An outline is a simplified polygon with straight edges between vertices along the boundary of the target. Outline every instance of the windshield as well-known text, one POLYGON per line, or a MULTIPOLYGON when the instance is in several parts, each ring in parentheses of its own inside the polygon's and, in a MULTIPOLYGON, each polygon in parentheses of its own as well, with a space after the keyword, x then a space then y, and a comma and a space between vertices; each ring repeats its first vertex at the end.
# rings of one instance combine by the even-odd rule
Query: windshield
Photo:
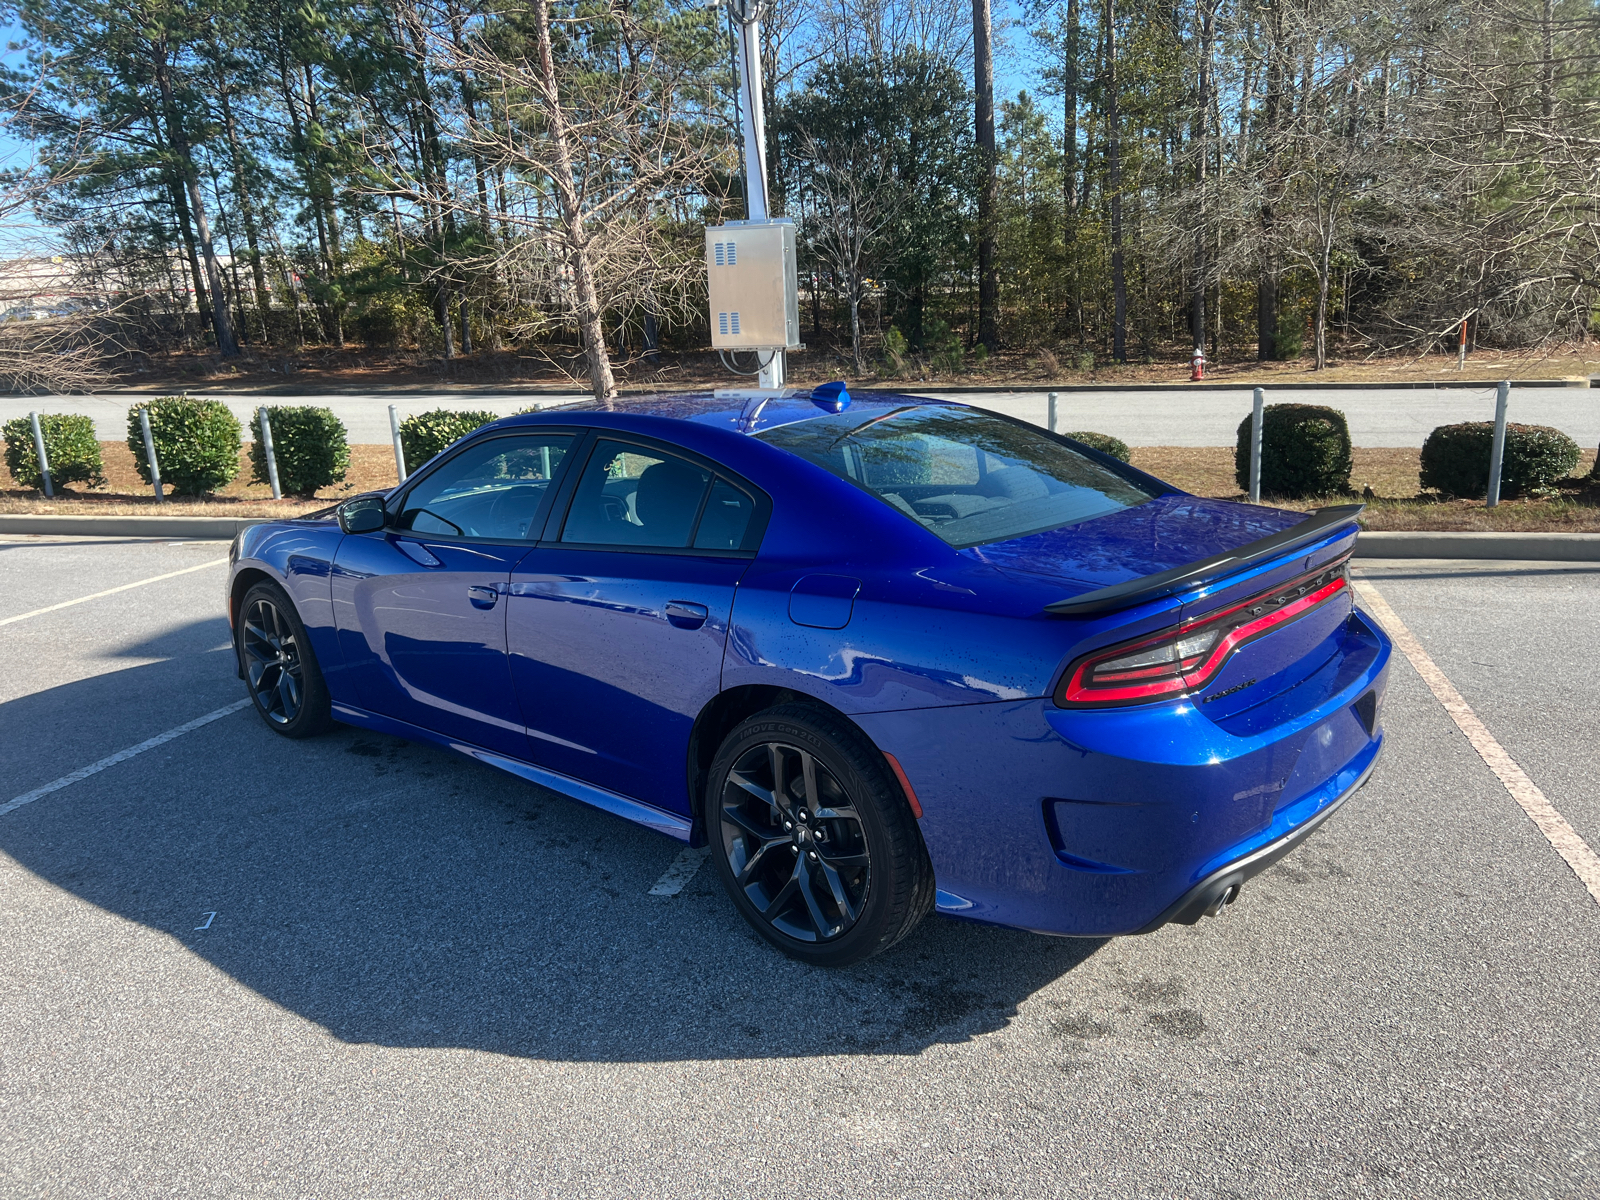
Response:
POLYGON ((969 409, 911 406, 872 417, 850 412, 782 425, 755 436, 790 451, 868 491, 958 548, 1020 537, 1134 507, 1158 494, 1098 463, 1036 427, 993 414, 969 409))

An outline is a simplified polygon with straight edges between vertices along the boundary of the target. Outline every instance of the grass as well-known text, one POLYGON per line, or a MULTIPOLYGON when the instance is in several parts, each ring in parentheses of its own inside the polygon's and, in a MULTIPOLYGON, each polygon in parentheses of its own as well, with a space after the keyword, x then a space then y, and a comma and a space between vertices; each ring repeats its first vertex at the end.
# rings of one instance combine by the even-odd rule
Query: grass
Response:
MULTIPOLYGON (((1595 463, 1595 451, 1585 451, 1573 478, 1565 482, 1554 496, 1508 500, 1490 511, 1481 500, 1446 499, 1420 491, 1418 450, 1399 448, 1355 449, 1352 489, 1369 504, 1362 523, 1372 530, 1600 532, 1600 484, 1587 478, 1595 463)), ((66 492, 49 501, 36 492, 15 488, 0 493, 0 513, 113 514, 154 514, 244 517, 292 516, 310 512, 359 492, 392 487, 397 479, 391 447, 384 445, 353 445, 347 481, 319 491, 315 498, 272 500, 268 486, 250 482, 250 465, 242 453, 239 477, 221 492, 204 498, 173 497, 159 507, 135 470, 133 455, 122 442, 102 442, 106 487, 66 492)), ((1229 447, 1134 447, 1132 464, 1199 496, 1243 500, 1234 478, 1233 450, 1229 447)), ((1307 510, 1327 504, 1349 503, 1352 496, 1330 496, 1310 499, 1267 501, 1287 508, 1307 510)))
MULTIPOLYGON (((1600 532, 1600 485, 1587 478, 1594 467, 1596 451, 1584 451, 1573 477, 1562 484, 1555 496, 1505 500, 1491 511, 1481 499, 1448 499, 1420 490, 1420 450, 1408 448, 1356 448, 1353 452, 1352 488, 1354 494, 1285 500, 1262 497, 1265 503, 1302 511, 1361 498, 1369 505, 1362 518, 1365 529, 1393 531, 1511 531, 1600 532)), ((1217 498, 1243 500, 1234 476, 1234 450, 1230 447, 1139 447, 1132 449, 1132 464, 1193 494, 1217 498)))

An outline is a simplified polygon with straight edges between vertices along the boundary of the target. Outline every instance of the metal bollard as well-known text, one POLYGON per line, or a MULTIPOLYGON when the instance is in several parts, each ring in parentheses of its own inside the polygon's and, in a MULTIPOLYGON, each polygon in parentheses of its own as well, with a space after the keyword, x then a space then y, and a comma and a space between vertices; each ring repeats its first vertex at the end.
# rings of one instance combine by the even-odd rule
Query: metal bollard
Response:
POLYGON ((1262 454, 1262 432, 1265 396, 1263 388, 1254 388, 1253 397, 1249 483, 1248 499, 1252 503, 1260 503, 1261 458, 1262 454))
POLYGON ((394 455, 396 463, 399 483, 404 483, 407 478, 407 471, 404 456, 396 406, 390 404, 389 411, 394 455))
POLYGON ((41 474, 44 494, 48 498, 53 498, 53 486, 44 438, 38 413, 34 411, 29 413, 32 432, 41 474))
POLYGON ((258 414, 264 454, 271 489, 274 501, 282 498, 269 417, 267 408, 263 406, 259 410, 258 414))
POLYGON ((140 406, 140 420, 144 444, 154 492, 158 502, 164 503, 164 493, 148 415, 148 407, 140 406))
POLYGON ((1509 381, 1502 381, 1497 388, 1495 421, 1490 464, 1486 507, 1497 507, 1500 499, 1501 480, 1506 434, 1507 412, 1509 396, 1509 381))
POLYGON ((1058 432, 1058 393, 1052 392, 1048 393, 1047 409, 1047 429, 1053 433, 1058 432))

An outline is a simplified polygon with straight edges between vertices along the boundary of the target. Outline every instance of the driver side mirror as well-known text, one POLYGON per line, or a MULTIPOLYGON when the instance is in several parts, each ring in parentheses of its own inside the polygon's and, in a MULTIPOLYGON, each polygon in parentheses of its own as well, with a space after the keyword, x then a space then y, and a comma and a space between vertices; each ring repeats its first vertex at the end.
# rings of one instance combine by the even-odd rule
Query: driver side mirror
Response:
POLYGON ((375 532, 384 528, 388 520, 383 496, 370 496, 351 499, 338 507, 336 515, 341 529, 345 534, 355 534, 375 532))

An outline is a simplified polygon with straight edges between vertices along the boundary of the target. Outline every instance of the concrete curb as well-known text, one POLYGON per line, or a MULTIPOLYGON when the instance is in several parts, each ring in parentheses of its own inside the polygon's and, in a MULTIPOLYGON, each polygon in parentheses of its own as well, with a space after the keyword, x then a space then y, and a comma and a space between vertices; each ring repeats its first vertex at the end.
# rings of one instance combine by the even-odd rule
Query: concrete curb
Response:
MULTIPOLYGON (((1422 558, 1600 562, 1600 533, 1401 532, 1377 531, 1361 533, 1356 549, 1356 558, 1422 558)), ((0 514, 0 534, 38 534, 110 537, 188 538, 228 541, 247 526, 276 518, 0 514)))
POLYGON ((1355 554, 1357 558, 1412 558, 1600 562, 1600 533, 1371 531, 1358 536, 1355 554))
POLYGON ((37 534, 110 537, 189 538, 211 540, 230 540, 244 528, 274 518, 244 518, 185 516, 149 516, 0 514, 0 534, 37 534))

